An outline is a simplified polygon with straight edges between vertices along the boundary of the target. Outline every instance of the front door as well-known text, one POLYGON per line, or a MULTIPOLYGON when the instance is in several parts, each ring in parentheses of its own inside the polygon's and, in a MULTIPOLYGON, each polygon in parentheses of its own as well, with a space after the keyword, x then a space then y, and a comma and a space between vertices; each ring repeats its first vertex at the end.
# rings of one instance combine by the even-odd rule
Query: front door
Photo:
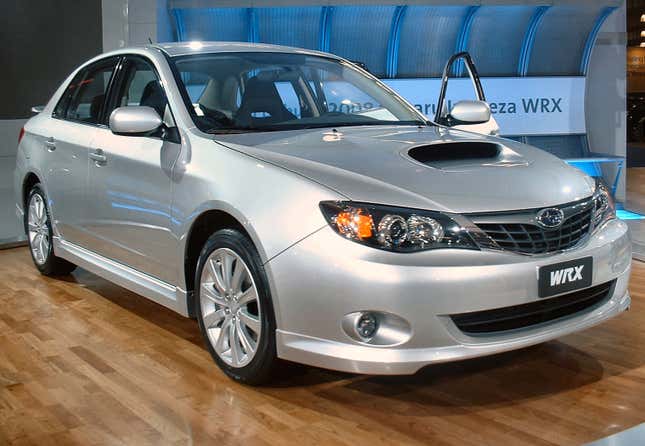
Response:
MULTIPOLYGON (((168 283, 175 284, 177 278, 176 269, 171 262, 179 243, 173 235, 171 213, 171 198, 172 190, 171 171, 182 145, 168 137, 165 131, 143 136, 115 135, 107 127, 98 131, 89 153, 90 159, 88 197, 88 212, 87 229, 93 238, 93 251, 168 283)), ((164 120, 166 130, 174 124, 164 91, 153 66, 145 59, 133 56, 127 58, 116 82, 110 108, 142 105, 154 108, 164 120)))

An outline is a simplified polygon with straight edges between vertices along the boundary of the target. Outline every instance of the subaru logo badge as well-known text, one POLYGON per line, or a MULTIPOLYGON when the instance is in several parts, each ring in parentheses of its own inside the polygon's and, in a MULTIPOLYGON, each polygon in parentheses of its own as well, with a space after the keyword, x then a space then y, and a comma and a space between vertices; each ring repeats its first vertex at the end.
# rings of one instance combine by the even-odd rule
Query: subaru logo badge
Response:
POLYGON ((552 229, 560 227, 564 220, 564 214, 562 210, 557 208, 546 208, 538 212, 536 218, 537 223, 540 227, 548 229, 552 229))

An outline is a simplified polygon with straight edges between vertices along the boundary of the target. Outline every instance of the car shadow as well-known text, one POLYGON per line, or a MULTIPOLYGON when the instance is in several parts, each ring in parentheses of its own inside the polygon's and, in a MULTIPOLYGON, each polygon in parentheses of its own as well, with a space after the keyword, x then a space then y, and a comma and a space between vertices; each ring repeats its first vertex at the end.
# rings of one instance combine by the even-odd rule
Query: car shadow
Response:
MULTIPOLYGON (((260 392, 280 398, 290 399, 288 389, 304 388, 322 398, 373 412, 407 415, 424 413, 432 414, 435 409, 444 414, 515 404, 519 401, 538 398, 575 389, 600 380, 609 373, 594 356, 563 341, 552 341, 543 344, 510 352, 455 362, 429 365, 411 376, 373 376, 352 374, 287 363, 280 371, 278 379, 269 386, 256 389, 260 392)), ((59 280, 78 284, 116 305, 174 335, 198 346, 208 354, 195 320, 183 317, 166 308, 79 268, 73 275, 59 280)))
MULTIPOLYGON (((346 387, 358 392, 378 397, 391 398, 416 406, 441 408, 441 413, 445 414, 446 409, 458 412, 480 408, 488 409, 508 405, 515 405, 520 401, 534 399, 570 391, 601 380, 606 372, 598 359, 579 349, 560 341, 552 341, 540 345, 495 355, 456 362, 427 366, 411 377, 395 376, 374 377, 352 383, 346 387), (392 389, 398 392, 393 396, 392 389)), ((388 411, 409 412, 409 405, 398 405, 389 408, 388 411)))
POLYGON ((57 278, 59 280, 75 283, 99 295, 106 300, 174 335, 201 347, 206 351, 196 320, 184 317, 167 308, 83 269, 79 268, 69 276, 57 278))
POLYGON ((533 402, 545 399, 557 398, 600 381, 617 372, 606 369, 597 358, 580 349, 561 341, 552 341, 540 345, 486 357, 428 366, 411 376, 369 376, 340 373, 302 366, 299 374, 291 374, 268 388, 258 389, 270 396, 296 404, 309 406, 314 410, 333 407, 360 414, 397 430, 417 420, 456 415, 469 415, 501 408, 519 407, 524 402, 533 402), (290 390, 295 388, 304 389, 311 394, 314 402, 296 400, 290 390))

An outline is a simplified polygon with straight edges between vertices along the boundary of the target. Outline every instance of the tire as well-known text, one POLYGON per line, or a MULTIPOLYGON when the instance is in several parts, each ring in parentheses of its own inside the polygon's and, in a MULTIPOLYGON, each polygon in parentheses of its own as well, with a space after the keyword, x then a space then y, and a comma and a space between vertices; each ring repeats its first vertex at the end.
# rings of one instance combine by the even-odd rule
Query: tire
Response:
POLYGON ((210 236, 200 254, 195 277, 195 306, 198 322, 207 347, 213 359, 226 375, 236 381, 249 385, 260 385, 271 381, 281 361, 277 359, 275 334, 276 326, 271 295, 267 278, 258 253, 250 240, 239 231, 232 229, 222 229, 210 236))
POLYGON ((40 184, 36 183, 30 190, 26 201, 27 205, 24 214, 24 225, 33 262, 41 274, 48 276, 61 276, 70 274, 77 266, 55 255, 53 249, 53 234, 51 214, 48 208, 46 196, 40 184))

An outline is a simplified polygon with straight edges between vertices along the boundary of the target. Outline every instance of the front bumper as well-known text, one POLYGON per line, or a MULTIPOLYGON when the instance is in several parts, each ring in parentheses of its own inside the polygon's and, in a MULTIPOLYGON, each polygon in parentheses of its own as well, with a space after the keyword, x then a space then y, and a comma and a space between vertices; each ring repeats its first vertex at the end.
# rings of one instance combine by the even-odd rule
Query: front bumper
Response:
POLYGON ((481 356, 529 346, 595 325, 620 313, 629 307, 628 281, 631 264, 631 247, 627 226, 619 220, 613 220, 597 231, 583 246, 567 252, 541 257, 491 251, 441 250, 409 254, 392 253, 373 249, 345 240, 326 226, 273 259, 266 266, 272 287, 278 327, 277 334, 278 357, 330 369, 369 374, 411 374, 428 364, 481 356), (593 286, 616 280, 611 296, 600 305, 554 321, 506 332, 484 335, 470 336, 458 329, 449 315, 517 305, 538 300, 537 270, 540 266, 586 257, 594 257, 593 286), (344 315, 358 311, 380 311, 397 315, 410 323, 411 336, 405 343, 392 346, 376 346, 364 344, 349 337, 340 325, 344 315))

